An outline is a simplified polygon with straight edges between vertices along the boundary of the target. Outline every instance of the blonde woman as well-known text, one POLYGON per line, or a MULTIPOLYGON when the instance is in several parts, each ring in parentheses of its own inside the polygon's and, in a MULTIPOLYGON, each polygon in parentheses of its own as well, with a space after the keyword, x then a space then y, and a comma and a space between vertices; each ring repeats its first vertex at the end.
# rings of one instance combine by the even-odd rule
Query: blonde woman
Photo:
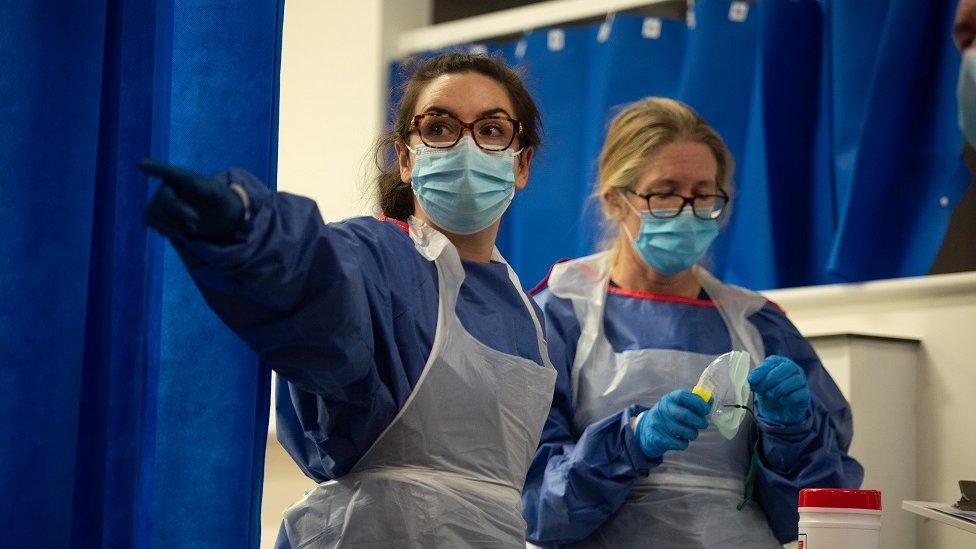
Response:
POLYGON ((536 298, 545 313, 547 337, 558 374, 555 397, 539 449, 529 471, 523 496, 529 541, 545 546, 572 544, 595 547, 777 547, 797 538, 797 491, 808 486, 857 487, 864 471, 847 453, 852 434, 850 408, 810 346, 777 306, 755 292, 723 284, 697 265, 728 216, 732 159, 721 137, 685 103, 650 97, 627 106, 611 123, 599 161, 598 196, 614 235, 607 251, 556 265, 536 298), (737 431, 721 434, 708 424, 712 403, 689 391, 712 359, 732 349, 748 351, 753 359, 747 379, 754 396, 737 431))

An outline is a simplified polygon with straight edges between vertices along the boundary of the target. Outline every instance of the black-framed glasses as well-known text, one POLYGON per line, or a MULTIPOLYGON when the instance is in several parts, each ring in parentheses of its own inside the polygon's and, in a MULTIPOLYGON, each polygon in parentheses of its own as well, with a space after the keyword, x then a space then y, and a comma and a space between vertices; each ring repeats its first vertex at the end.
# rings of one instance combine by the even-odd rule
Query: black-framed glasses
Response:
POLYGON ((677 217, 683 210, 685 206, 690 204, 695 217, 706 220, 715 220, 721 217, 729 203, 729 196, 723 191, 719 189, 719 194, 706 194, 689 197, 674 193, 657 193, 641 194, 629 188, 624 188, 627 192, 643 199, 647 204, 647 208, 652 217, 664 219, 677 217))
POLYGON ((417 115, 413 118, 413 128, 411 132, 417 132, 422 142, 426 145, 433 148, 451 148, 459 142, 465 129, 469 131, 476 144, 482 149, 490 151, 501 151, 509 148, 521 132, 521 126, 519 121, 503 115, 495 115, 479 118, 469 123, 463 122, 451 115, 431 112, 417 115))

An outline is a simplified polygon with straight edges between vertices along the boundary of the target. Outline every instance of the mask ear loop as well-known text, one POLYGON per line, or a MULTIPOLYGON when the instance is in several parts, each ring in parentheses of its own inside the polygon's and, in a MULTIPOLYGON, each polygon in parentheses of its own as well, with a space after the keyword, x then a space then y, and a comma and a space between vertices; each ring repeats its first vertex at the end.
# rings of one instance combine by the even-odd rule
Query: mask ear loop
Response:
POLYGON ((642 219, 643 217, 642 212, 633 206, 624 193, 620 188, 616 189, 618 195, 621 199, 635 215, 642 219))
MULTIPOLYGON (((641 212, 634 207, 626 197, 626 195, 618 187, 616 190, 620 198, 635 215, 643 222, 643 216, 641 212)), ((621 222, 620 224, 628 238, 633 242, 635 238, 629 229, 626 224, 621 222)))
POLYGON ((758 424, 755 420, 755 415, 752 409, 744 405, 731 404, 722 406, 746 410, 753 417, 752 428, 752 442, 750 450, 750 461, 745 481, 745 486, 742 500, 736 506, 737 511, 742 511, 750 500, 753 499, 754 493, 756 473, 758 468, 759 456, 758 450, 759 436, 758 424))

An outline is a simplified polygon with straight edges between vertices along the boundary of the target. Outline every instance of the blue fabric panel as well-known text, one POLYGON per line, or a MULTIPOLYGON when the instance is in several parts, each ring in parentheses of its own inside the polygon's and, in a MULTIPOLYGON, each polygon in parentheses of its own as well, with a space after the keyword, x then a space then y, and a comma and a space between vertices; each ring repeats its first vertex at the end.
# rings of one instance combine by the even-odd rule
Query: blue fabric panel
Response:
POLYGON ((106 22, 96 173, 93 190, 94 199, 84 359, 76 457, 72 547, 130 546, 139 527, 132 519, 133 511, 146 503, 138 498, 139 466, 143 398, 146 382, 144 364, 145 333, 138 328, 146 325, 145 299, 147 264, 145 260, 147 232, 138 215, 147 199, 148 186, 132 182, 142 180, 131 160, 145 155, 150 148, 153 93, 153 63, 132 63, 132 59, 152 60, 154 41, 154 14, 122 2, 110 2, 106 22))
POLYGON ((756 49, 753 91, 748 111, 747 141, 736 174, 735 203, 723 237, 717 245, 718 270, 726 281, 753 288, 772 288, 804 284, 810 268, 811 219, 823 205, 812 201, 814 190, 811 174, 815 160, 813 156, 818 110, 819 47, 821 30, 820 11, 816 2, 810 0, 805 2, 763 3, 753 6, 747 17, 757 19, 760 42, 756 49))
POLYGON ((581 148, 584 117, 581 107, 584 101, 587 73, 578 60, 585 56, 594 31, 592 27, 568 27, 560 29, 539 30, 527 35, 524 57, 519 61, 524 67, 527 86, 540 107, 544 126, 543 145, 532 163, 528 187, 518 193, 502 220, 498 247, 524 281, 536 280, 542 277, 553 257, 579 255, 578 234, 582 229, 579 219, 580 197, 588 183, 580 177, 582 166, 581 148), (559 32, 563 33, 563 41, 558 39, 559 32))
POLYGON ((868 105, 872 79, 882 32, 891 1, 887 0, 867 0, 856 2, 849 2, 842 0, 826 0, 823 5, 830 60, 829 87, 833 99, 831 113, 833 158, 838 211, 846 208, 845 199, 853 182, 854 169, 868 105))
POLYGON ((263 447, 266 440, 267 374, 225 329, 215 327, 175 265, 163 272, 165 251, 158 237, 148 235, 140 215, 152 187, 133 167, 140 156, 174 157, 206 167, 243 162, 271 182, 274 170, 281 1, 254 10, 161 1, 114 0, 52 9, 50 3, 30 2, 0 9, 0 92, 5 110, 0 120, 0 163, 8 174, 0 190, 0 210, 9 226, 0 238, 0 345, 6 382, 0 385, 0 487, 0 523, 6 547, 257 546, 263 447), (247 40, 227 39, 228 29, 247 40))
MULTIPOLYGON (((819 2, 815 0, 802 0, 791 2, 765 2, 760 4, 762 39, 760 57, 762 80, 756 85, 762 95, 762 109, 767 177, 768 208, 772 269, 776 276, 763 280, 747 281, 754 288, 788 287, 809 284, 810 273, 816 270, 817 262, 811 255, 816 246, 814 227, 822 222, 831 227, 830 200, 819 199, 813 174, 819 158, 815 156, 819 107, 819 86, 821 71, 822 16, 819 2), (827 214, 820 219, 821 211, 827 214)), ((728 261, 729 269, 744 269, 748 266, 728 261)))
POLYGON ((741 158, 746 146, 750 102, 754 88, 756 63, 760 37, 760 20, 754 6, 744 22, 731 21, 729 17, 729 2, 721 0, 704 0, 695 3, 695 26, 688 33, 684 70, 678 96, 698 111, 718 132, 726 142, 735 158, 741 158))
POLYGON ((15 547, 67 547, 70 542, 82 365, 84 354, 88 274, 97 143, 103 50, 107 8, 105 2, 61 6, 54 14, 40 2, 4 3, 0 8, 0 94, 3 104, 0 120, 0 165, 6 173, 0 187, 0 214, 6 220, 0 243, 0 351, 4 358, 0 363, 4 381, 0 386, 0 462, 0 528, 4 533, 3 543, 15 547))
POLYGON ((762 65, 754 73, 754 90, 747 110, 749 114, 745 147, 738 166, 735 193, 739 198, 732 209, 733 213, 715 245, 717 259, 716 272, 720 273, 723 280, 746 287, 757 288, 775 287, 776 275, 774 261, 776 251, 773 247, 772 211, 769 194, 769 174, 767 169, 766 138, 763 113, 762 65))
POLYGON ((829 268, 847 280, 858 280, 921 275, 927 272, 941 241, 953 208, 970 180, 960 158, 962 139, 956 127, 956 106, 955 87, 960 58, 951 42, 950 33, 954 7, 950 1, 900 0, 890 3, 882 30, 864 112, 865 119, 850 187, 838 186, 842 202, 840 223, 835 237, 829 268))
MULTIPOLYGON (((255 356, 207 307, 176 253, 168 245, 163 258, 159 377, 157 411, 153 544, 163 547, 257 546, 259 538, 259 502, 270 384, 269 370, 259 365, 255 356)), ((260 3, 243 10, 233 6, 196 0, 174 0, 172 91, 168 148, 170 161, 206 172, 232 165, 243 167, 273 186, 275 171, 277 89, 282 3, 260 3), (247 39, 227 40, 227 32, 247 39)))
POLYGON ((795 285, 842 282, 828 272, 827 265, 837 224, 839 204, 836 192, 836 174, 833 144, 835 140, 833 74, 833 43, 830 19, 824 7, 829 5, 830 0, 826 0, 817 7, 821 26, 819 74, 817 84, 817 101, 810 172, 811 186, 809 197, 810 223, 808 228, 809 246, 807 253, 810 262, 807 273, 795 285))

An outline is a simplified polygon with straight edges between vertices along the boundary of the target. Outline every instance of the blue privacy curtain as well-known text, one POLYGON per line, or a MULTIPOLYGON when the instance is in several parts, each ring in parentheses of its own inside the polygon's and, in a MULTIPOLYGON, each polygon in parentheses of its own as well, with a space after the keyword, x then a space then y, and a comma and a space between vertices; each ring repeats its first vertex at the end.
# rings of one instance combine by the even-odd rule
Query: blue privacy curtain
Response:
POLYGON ((950 214, 969 180, 959 156, 963 140, 956 126, 955 85, 960 59, 950 40, 953 0, 808 0, 741 2, 698 0, 686 21, 617 14, 600 23, 533 30, 513 44, 479 45, 475 48, 496 51, 523 70, 544 117, 544 143, 535 158, 527 189, 519 193, 503 220, 498 245, 528 285, 541 277, 554 260, 594 252, 601 238, 599 205, 592 197, 598 155, 607 124, 622 104, 651 95, 674 97, 692 105, 721 133, 735 157, 733 212, 707 263, 725 281, 760 289, 919 275, 926 273, 941 242, 950 214))
POLYGON ((245 167, 273 186, 275 172, 278 80, 282 1, 219 3, 197 0, 105 0, 98 2, 9 2, 0 6, 0 164, 3 174, 0 190, 0 344, 0 546, 13 547, 257 547, 270 375, 254 356, 207 308, 170 246, 142 225, 141 211, 154 188, 133 168, 138 157, 151 156, 211 172, 233 164, 245 167))

